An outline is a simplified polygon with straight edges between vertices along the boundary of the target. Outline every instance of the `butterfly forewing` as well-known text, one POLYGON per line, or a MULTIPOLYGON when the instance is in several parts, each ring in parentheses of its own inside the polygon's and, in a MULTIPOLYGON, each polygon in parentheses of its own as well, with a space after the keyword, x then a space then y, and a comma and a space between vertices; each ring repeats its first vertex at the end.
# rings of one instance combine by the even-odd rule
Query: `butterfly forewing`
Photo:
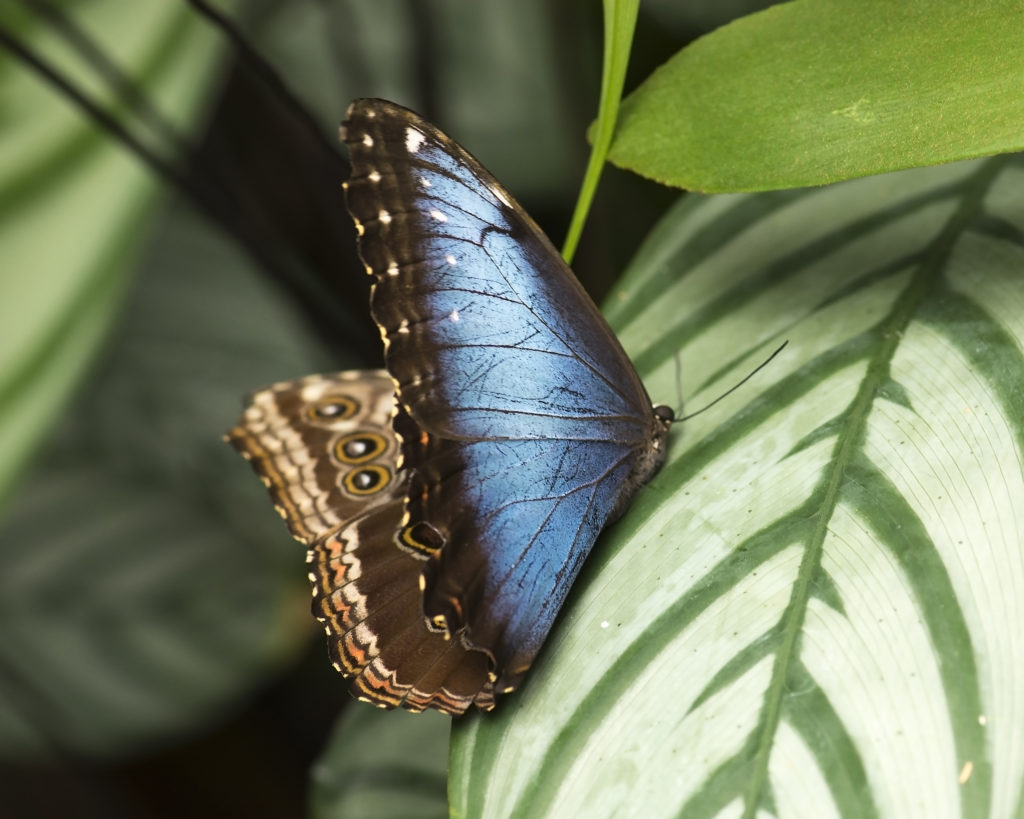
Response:
POLYGON ((415 475, 407 505, 410 524, 425 523, 443 542, 425 568, 424 611, 439 625, 494 657, 499 691, 513 686, 535 656, 599 531, 662 462, 667 424, 654 415, 649 398, 618 341, 549 241, 502 187, 470 155, 433 126, 403 108, 380 100, 359 100, 350 107, 345 129, 353 170, 346 197, 360 234, 360 252, 375 281, 370 307, 385 339, 387 369, 396 380, 398 399, 407 417, 401 434, 404 463, 415 475))

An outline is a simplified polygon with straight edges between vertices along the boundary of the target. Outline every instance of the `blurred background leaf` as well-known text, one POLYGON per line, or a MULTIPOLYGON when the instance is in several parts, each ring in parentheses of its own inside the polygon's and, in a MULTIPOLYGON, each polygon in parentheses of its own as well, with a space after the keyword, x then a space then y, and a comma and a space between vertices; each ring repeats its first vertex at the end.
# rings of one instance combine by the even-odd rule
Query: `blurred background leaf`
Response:
POLYGON ((445 761, 448 753, 448 734, 452 719, 438 712, 415 714, 401 712, 385 714, 366 707, 349 709, 337 722, 328 745, 312 771, 311 815, 317 819, 343 819, 362 816, 383 819, 440 819, 448 815, 445 761))
MULTIPOLYGON (((4 326, 0 355, 0 503, 42 436, 50 429, 106 338, 128 285, 130 268, 144 242, 148 222, 154 212, 159 181, 97 125, 59 95, 41 74, 27 70, 13 52, 1 56, 3 127, 0 131, 0 244, 4 249, 4 275, 0 277, 0 326, 4 326)), ((83 35, 93 38, 102 55, 144 84, 146 94, 174 120, 193 120, 214 89, 208 79, 224 46, 182 5, 135 4, 129 9, 117 2, 95 2, 83 19, 83 35)), ((9 37, 46 59, 58 75, 72 77, 103 106, 116 110, 125 105, 121 95, 29 5, 11 3, 0 12, 0 22, 9 37)))
POLYGON ((274 537, 278 524, 260 489, 225 456, 219 437, 246 387, 309 365, 317 350, 296 315, 285 315, 261 281, 249 281, 235 249, 203 230, 186 213, 166 214, 139 263, 142 270, 108 349, 8 514, 3 531, 0 598, 10 619, 0 638, 0 697, 19 706, 0 717, 0 752, 7 756, 84 754, 105 756, 152 744, 158 737, 196 729, 281 661, 293 660, 312 630, 306 618, 308 591, 289 541, 274 537), (225 305, 234 302, 235 316, 225 323, 225 305), (180 247, 190 247, 195 254, 187 265, 180 247))

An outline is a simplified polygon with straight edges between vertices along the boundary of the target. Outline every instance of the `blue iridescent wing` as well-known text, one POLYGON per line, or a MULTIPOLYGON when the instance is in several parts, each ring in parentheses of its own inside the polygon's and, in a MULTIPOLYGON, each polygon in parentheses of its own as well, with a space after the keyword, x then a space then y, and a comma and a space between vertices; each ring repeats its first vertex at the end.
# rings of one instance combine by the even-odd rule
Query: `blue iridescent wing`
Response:
POLYGON ((432 554, 424 570, 424 612, 434 627, 492 656, 497 691, 510 690, 533 661, 600 530, 625 510, 634 492, 662 465, 670 414, 656 410, 619 342, 551 243, 513 199, 475 159, 436 128, 405 108, 380 100, 357 100, 349 109, 344 132, 353 165, 346 198, 360 234, 360 253, 375 281, 370 305, 385 342, 387 369, 395 380, 399 409, 394 422, 410 484, 402 539, 432 554))

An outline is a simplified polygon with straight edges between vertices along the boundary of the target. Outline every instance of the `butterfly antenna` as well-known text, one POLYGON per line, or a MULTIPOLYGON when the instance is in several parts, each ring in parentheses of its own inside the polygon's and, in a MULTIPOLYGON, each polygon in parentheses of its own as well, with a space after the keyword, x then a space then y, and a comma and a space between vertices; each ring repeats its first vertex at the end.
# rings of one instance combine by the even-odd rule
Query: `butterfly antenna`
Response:
POLYGON ((682 391, 682 374, 681 359, 678 348, 674 354, 676 382, 677 402, 676 406, 682 408, 684 405, 684 401, 682 391))
MULTIPOLYGON (((788 339, 772 352, 767 358, 748 374, 725 392, 700 409, 694 412, 677 419, 677 422, 688 420, 704 412, 712 407, 734 392, 746 383, 755 375, 772 361, 788 345, 788 339)), ((678 357, 677 359, 677 369, 678 367, 678 357)))

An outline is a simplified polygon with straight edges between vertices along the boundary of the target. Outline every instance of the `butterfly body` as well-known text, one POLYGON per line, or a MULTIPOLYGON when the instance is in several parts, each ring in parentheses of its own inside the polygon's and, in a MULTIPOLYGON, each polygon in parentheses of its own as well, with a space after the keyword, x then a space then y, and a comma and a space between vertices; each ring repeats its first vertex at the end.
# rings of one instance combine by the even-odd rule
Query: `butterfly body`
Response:
MULTIPOLYGON (((329 574, 331 544, 356 541, 367 550, 372 530, 379 551, 416 555, 416 607, 406 607, 391 629, 442 640, 448 648, 443 653, 456 672, 439 685, 449 694, 431 702, 423 670, 412 684, 411 661, 389 656, 390 631, 382 625, 369 641, 397 689, 409 684, 417 695, 396 705, 437 707, 456 713, 473 703, 487 709, 496 695, 514 688, 536 655, 599 532, 626 509, 633 495, 663 463, 671 412, 654 406, 615 336, 549 241, 512 198, 475 159, 433 126, 400 106, 377 100, 359 100, 349 110, 344 136, 353 161, 346 199, 358 229, 361 256, 374 279, 370 309, 381 330, 394 413, 385 424, 395 477, 356 528, 342 523, 313 541, 314 585, 321 599, 338 591, 320 575, 329 574)), ((327 616, 328 633, 339 643, 361 623, 327 616)), ((420 643, 418 650, 439 668, 447 666, 420 643)), ((342 670, 362 677, 359 662, 342 663, 342 670)), ((360 603, 372 619, 369 592, 360 603)), ((272 496, 288 495, 270 479, 272 496)), ((380 420, 366 417, 367 433, 380 420)), ((297 536, 312 534, 292 525, 297 536)))

